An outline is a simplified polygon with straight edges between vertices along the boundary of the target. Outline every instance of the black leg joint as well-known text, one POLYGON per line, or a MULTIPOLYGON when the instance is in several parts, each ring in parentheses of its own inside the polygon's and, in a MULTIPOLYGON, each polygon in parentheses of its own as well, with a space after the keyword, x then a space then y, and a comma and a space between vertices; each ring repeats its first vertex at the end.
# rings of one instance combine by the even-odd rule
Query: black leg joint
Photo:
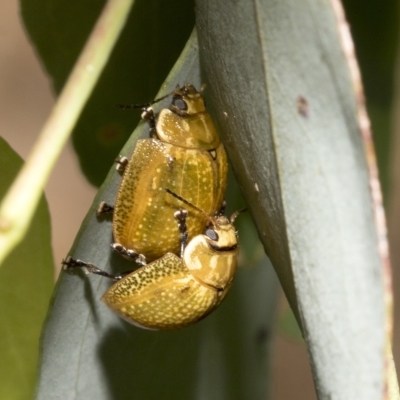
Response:
POLYGON ((99 217, 105 214, 112 214, 114 210, 114 207, 110 205, 103 201, 99 204, 98 210, 97 208, 96 212, 96 216, 99 217))
POLYGON ((179 209, 181 210, 175 212, 174 215, 175 218, 178 222, 178 226, 180 233, 180 257, 182 258, 188 239, 188 234, 187 230, 186 219, 188 215, 187 211, 183 209, 179 209))

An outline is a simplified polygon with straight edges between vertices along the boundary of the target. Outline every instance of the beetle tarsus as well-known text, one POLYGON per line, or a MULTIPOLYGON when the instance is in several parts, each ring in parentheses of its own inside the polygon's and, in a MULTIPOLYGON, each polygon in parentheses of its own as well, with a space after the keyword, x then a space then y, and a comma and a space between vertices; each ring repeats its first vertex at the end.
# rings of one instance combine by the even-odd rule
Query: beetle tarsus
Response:
POLYGON ((116 166, 116 170, 119 172, 124 172, 129 161, 127 157, 123 156, 115 160, 116 166))
POLYGON ((187 230, 186 219, 188 215, 187 211, 183 209, 179 209, 181 210, 175 212, 174 215, 175 218, 178 222, 178 226, 180 233, 180 257, 182 258, 188 239, 188 234, 187 230))
POLYGON ((126 259, 130 261, 133 261, 140 265, 146 265, 147 263, 145 256, 134 251, 135 250, 128 249, 123 246, 119 243, 111 243, 110 245, 113 250, 117 253, 124 257, 126 259))
POLYGON ((147 264, 147 262, 145 256, 142 254, 138 254, 138 255, 135 261, 136 263, 143 266, 147 264))
POLYGON ((70 256, 69 256, 65 259, 63 259, 61 263, 63 270, 66 270, 71 269, 75 267, 86 267, 88 263, 86 263, 78 259, 74 259, 70 256))
POLYGON ((94 274, 102 276, 114 280, 112 281, 117 281, 134 271, 128 271, 121 273, 117 275, 110 274, 100 269, 94 265, 69 256, 61 262, 64 270, 71 270, 74 268, 80 268, 87 274, 94 274))
POLYGON ((114 209, 114 207, 110 205, 103 201, 99 204, 99 206, 96 212, 97 217, 100 217, 101 215, 113 213, 114 209))

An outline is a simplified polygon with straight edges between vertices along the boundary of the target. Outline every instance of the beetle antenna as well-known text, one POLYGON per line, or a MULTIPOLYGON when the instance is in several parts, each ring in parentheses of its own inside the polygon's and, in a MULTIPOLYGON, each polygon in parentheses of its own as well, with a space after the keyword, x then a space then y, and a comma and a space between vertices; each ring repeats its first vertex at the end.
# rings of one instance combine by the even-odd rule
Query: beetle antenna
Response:
POLYGON ((204 215, 213 223, 213 218, 209 216, 206 212, 202 210, 179 195, 167 188, 164 190, 167 192, 187 205, 188 205, 191 207, 204 215))
POLYGON ((159 102, 172 95, 176 92, 176 89, 173 90, 173 91, 159 98, 147 103, 143 104, 133 104, 127 105, 121 104, 117 104, 117 107, 123 109, 139 109, 137 108, 143 109, 147 108, 152 105, 159 102))
POLYGON ((230 222, 233 226, 234 222, 239 215, 247 211, 247 208, 242 208, 244 209, 241 209, 233 213, 230 218, 230 222))
MULTIPOLYGON (((215 220, 211 217, 205 212, 190 202, 174 192, 167 188, 165 188, 166 193, 167 192, 184 203, 188 205, 204 215, 208 218, 210 222, 214 224, 215 220)), ((233 213, 230 218, 230 223, 233 225, 237 217, 241 214, 247 211, 247 208, 243 208, 233 213)))

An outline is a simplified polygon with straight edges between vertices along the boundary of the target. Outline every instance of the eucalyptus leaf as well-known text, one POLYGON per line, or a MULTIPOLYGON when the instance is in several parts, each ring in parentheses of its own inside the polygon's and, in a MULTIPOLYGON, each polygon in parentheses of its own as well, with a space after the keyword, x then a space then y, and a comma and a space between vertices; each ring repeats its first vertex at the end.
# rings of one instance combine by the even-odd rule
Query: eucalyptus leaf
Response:
MULTIPOLYGON (((166 1, 158 0, 136 0, 123 32, 99 81, 73 132, 73 143, 79 157, 82 170, 91 183, 98 186, 102 183, 112 162, 118 155, 119 150, 128 139, 133 128, 139 121, 139 112, 123 112, 115 106, 121 103, 145 103, 153 98, 182 50, 194 26, 194 2, 185 0, 166 1)), ((56 94, 60 92, 106 1, 102 0, 67 1, 61 0, 21 0, 21 13, 28 32, 47 71, 51 77, 56 94)))
MULTIPOLYGON (((158 332, 142 330, 126 323, 103 305, 99 299, 111 283, 100 276, 62 273, 57 284, 53 303, 42 338, 42 350, 40 372, 37 388, 37 399, 61 398, 66 399, 188 399, 227 400, 244 399, 247 393, 254 399, 265 399, 267 395, 271 337, 277 290, 277 278, 265 255, 247 267, 245 260, 239 270, 232 289, 223 304, 210 316, 193 326, 177 331, 158 332)), ((131 270, 133 265, 111 252, 111 221, 106 219, 101 221, 96 218, 95 211, 102 200, 112 204, 121 178, 113 166, 86 217, 70 254, 75 258, 91 262, 100 268, 114 272, 131 270)), ((196 34, 193 34, 181 56, 161 90, 160 95, 170 92, 178 84, 189 82, 200 88, 201 83, 196 34)), ((146 123, 141 123, 120 154, 129 155, 138 136, 148 135, 149 128, 146 123)), ((169 100, 165 100, 156 107, 165 107, 169 100)))
POLYGON ((374 140, 378 163, 380 179, 384 198, 389 194, 390 170, 391 131, 392 119, 391 112, 393 96, 395 63, 397 56, 397 47, 399 24, 398 0, 392 0, 383 1, 379 0, 372 0, 365 2, 362 8, 357 0, 344 0, 343 3, 354 39, 357 56, 361 68, 369 115, 372 123, 374 140))
POLYGON ((219 104, 216 113, 223 138, 237 178, 267 253, 270 257, 301 328, 309 351, 317 393, 320 399, 379 399, 383 396, 384 303, 381 261, 379 255, 365 150, 357 119, 357 105, 349 70, 339 36, 338 21, 331 1, 261 0, 254 2, 238 0, 225 7, 215 0, 203 0, 196 3, 197 24, 201 60, 213 104, 219 104))
MULTIPOLYGON (((25 238, 8 257, 0 269, 0 352, 1 356, 0 371, 0 399, 24 400, 32 397, 34 388, 39 349, 38 348, 39 337, 48 306, 53 286, 53 278, 54 270, 51 246, 50 227, 50 218, 46 202, 43 196, 37 209, 31 225, 25 238)), ((22 160, 1 137, 0 139, 0 199, 4 196, 22 165, 22 160)))

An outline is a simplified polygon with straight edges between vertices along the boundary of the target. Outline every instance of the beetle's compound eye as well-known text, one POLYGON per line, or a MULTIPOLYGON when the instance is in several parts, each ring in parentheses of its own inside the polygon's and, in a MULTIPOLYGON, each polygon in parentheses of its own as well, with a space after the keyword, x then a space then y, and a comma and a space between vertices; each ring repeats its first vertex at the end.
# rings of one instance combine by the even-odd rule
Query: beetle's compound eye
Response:
POLYGON ((214 241, 218 241, 219 237, 216 231, 212 229, 207 229, 205 233, 205 235, 209 238, 214 241))
POLYGON ((174 106, 178 109, 182 111, 186 111, 188 108, 187 104, 186 103, 182 98, 180 95, 175 95, 172 100, 172 105, 174 106))

